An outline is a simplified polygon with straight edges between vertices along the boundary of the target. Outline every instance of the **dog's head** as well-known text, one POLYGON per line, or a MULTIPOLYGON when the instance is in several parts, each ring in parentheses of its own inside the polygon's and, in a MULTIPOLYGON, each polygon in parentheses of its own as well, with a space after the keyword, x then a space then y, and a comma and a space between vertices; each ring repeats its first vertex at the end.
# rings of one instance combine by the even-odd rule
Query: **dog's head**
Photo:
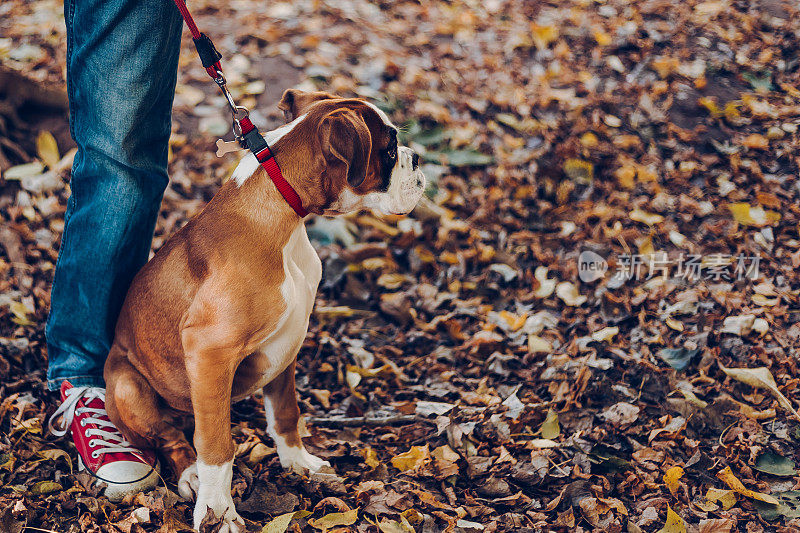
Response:
MULTIPOLYGON (((303 152, 310 168, 303 172, 307 177, 299 180, 296 186, 307 210, 318 214, 333 215, 351 212, 362 208, 375 209, 387 214, 404 214, 410 212, 422 196, 426 182, 418 163, 418 155, 409 148, 398 144, 398 128, 393 125, 386 114, 374 105, 361 99, 346 99, 324 92, 305 92, 292 89, 285 92, 279 105, 284 112, 289 123, 282 128, 291 128, 291 137, 306 147, 303 152)), ((280 165, 285 160, 278 144, 276 152, 280 165)))

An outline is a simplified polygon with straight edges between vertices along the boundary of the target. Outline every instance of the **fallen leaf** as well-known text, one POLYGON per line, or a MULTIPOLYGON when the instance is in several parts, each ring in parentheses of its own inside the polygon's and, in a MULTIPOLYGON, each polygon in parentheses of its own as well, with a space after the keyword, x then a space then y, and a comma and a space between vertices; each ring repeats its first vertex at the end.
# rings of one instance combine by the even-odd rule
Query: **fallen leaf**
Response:
POLYGON ((553 409, 549 409, 545 419, 540 428, 540 434, 543 439, 551 440, 557 438, 560 434, 560 427, 557 413, 553 409))
POLYGON ((372 468, 376 468, 380 463, 377 458, 377 454, 375 450, 370 447, 366 447, 363 452, 365 462, 368 466, 372 468))
POLYGON ((285 533, 293 519, 301 518, 312 513, 302 510, 304 511, 294 511, 282 514, 274 518, 262 528, 261 533, 285 533))
POLYGON ((720 519, 701 519, 698 526, 698 533, 730 533, 732 530, 736 523, 733 519, 722 518, 720 519))
POLYGON ((682 518, 668 505, 667 508, 667 518, 664 527, 657 533, 686 533, 686 526, 682 518))
POLYGON ((663 477, 664 482, 672 495, 677 496, 676 492, 680 484, 679 480, 683 477, 685 472, 683 468, 679 466, 674 466, 667 470, 663 477))
POLYGON ((563 169, 565 174, 571 179, 578 182, 587 184, 592 182, 593 176, 593 165, 589 162, 578 159, 568 159, 564 162, 563 169))
POLYGON ((314 529, 327 530, 339 526, 345 526, 354 524, 356 522, 358 514, 358 509, 353 509, 349 511, 329 513, 318 519, 309 519, 308 522, 314 529))
POLYGON ((34 484, 30 489, 30 493, 34 495, 45 495, 53 493, 62 491, 63 489, 62 485, 56 482, 46 480, 44 481, 40 481, 34 484))
POLYGON ((548 270, 545 266, 539 266, 535 269, 534 276, 539 283, 539 288, 534 292, 534 296, 538 298, 546 298, 552 295, 556 287, 556 280, 547 278, 548 270))
POLYGON ((410 450, 392 457, 391 463, 394 467, 403 472, 416 469, 422 466, 430 459, 430 455, 428 446, 427 444, 423 446, 412 446, 410 450))
POLYGON ((664 221, 664 217, 661 215, 647 212, 638 208, 633 210, 630 214, 630 218, 635 221, 644 223, 651 226, 660 223, 664 221))
POLYGON ((788 491, 772 494, 778 501, 778 506, 767 503, 756 501, 754 503, 760 515, 766 520, 772 521, 777 520, 780 516, 784 516, 789 519, 800 518, 800 491, 788 491))
POLYGON ((763 227, 777 223, 780 219, 780 213, 765 210, 760 206, 751 206, 746 203, 731 203, 728 207, 736 221, 741 224, 747 226, 763 227))
POLYGON ((717 477, 729 486, 734 491, 747 497, 775 505, 778 505, 778 501, 774 496, 756 492, 746 488, 738 478, 733 473, 730 467, 727 467, 717 473, 717 477))
POLYGON ((700 353, 700 349, 695 349, 691 350, 684 347, 674 349, 672 348, 665 348, 658 351, 657 355, 674 369, 679 370, 684 370, 695 357, 700 353))
POLYGON ((770 451, 766 451, 757 457, 754 468, 759 471, 778 476, 794 476, 800 473, 796 468, 796 463, 792 460, 770 451))
POLYGON ((401 521, 390 520, 386 518, 382 519, 378 526, 381 533, 415 533, 414 527, 403 517, 401 517, 401 521))
POLYGON ((769 143, 768 139, 764 136, 759 134, 750 134, 742 141, 742 145, 748 148, 753 149, 765 150, 769 148, 769 143))
POLYGON ((69 454, 65 450, 57 449, 42 450, 37 453, 38 455, 47 460, 55 461, 60 458, 65 460, 65 461, 69 466, 71 473, 73 468, 71 458, 69 454))
POLYGON ((760 367, 751 369, 745 368, 729 368, 719 365, 721 370, 727 375, 732 378, 756 388, 768 389, 778 401, 780 405, 789 411, 800 421, 800 415, 794 408, 789 400, 780 392, 774 379, 768 368, 764 367, 760 367))
POLYGON ((36 139, 37 154, 40 160, 44 162, 47 167, 52 169, 60 162, 60 156, 56 140, 49 131, 41 131, 36 139))
POLYGON ((3 178, 6 180, 21 180, 25 178, 29 178, 40 175, 44 170, 44 166, 40 161, 35 161, 30 163, 15 166, 7 169, 3 174, 3 178))
POLYGON ((575 307, 579 307, 587 301, 587 297, 579 293, 577 288, 574 284, 565 281, 558 284, 556 288, 556 294, 567 305, 575 307))
POLYGON ((624 402, 619 402, 604 409, 599 416, 613 425, 622 427, 630 425, 638 419, 640 411, 640 407, 624 402))
POLYGON ((603 328, 591 334, 592 339, 598 342, 609 342, 613 337, 619 333, 619 327, 615 326, 603 328))

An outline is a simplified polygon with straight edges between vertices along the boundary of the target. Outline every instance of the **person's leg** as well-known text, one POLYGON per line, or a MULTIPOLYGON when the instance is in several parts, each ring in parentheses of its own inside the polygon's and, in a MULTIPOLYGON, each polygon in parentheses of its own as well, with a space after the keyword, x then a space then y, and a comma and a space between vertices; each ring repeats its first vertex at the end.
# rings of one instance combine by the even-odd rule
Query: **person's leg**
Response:
POLYGON ((182 22, 179 12, 170 0, 64 0, 68 42, 67 71, 71 132, 79 148, 72 168, 71 189, 51 296, 51 310, 46 329, 49 362, 47 387, 56 391, 64 379, 76 386, 102 386, 103 365, 113 339, 115 323, 129 284, 137 271, 146 261, 163 192, 168 182, 166 166, 182 22))

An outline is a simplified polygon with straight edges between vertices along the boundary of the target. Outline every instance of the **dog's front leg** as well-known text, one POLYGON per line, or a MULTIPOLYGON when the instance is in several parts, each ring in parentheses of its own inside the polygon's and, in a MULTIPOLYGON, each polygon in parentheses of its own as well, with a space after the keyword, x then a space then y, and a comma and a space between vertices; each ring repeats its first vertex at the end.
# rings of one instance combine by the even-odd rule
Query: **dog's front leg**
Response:
POLYGON ((187 357, 187 369, 190 380, 192 406, 195 418, 195 432, 194 441, 198 457, 196 468, 199 485, 193 517, 195 529, 198 529, 209 509, 224 520, 220 533, 241 533, 245 531, 244 522, 236 512, 231 495, 232 472, 234 449, 230 428, 231 391, 236 361, 236 351, 225 348, 201 346, 200 342, 207 342, 210 328, 190 328, 182 334, 187 357))
POLYGON ((284 468, 293 470, 301 473, 305 470, 314 473, 324 466, 330 466, 329 462, 309 453, 305 448, 301 440, 298 429, 300 413, 297 403, 295 384, 295 372, 296 360, 293 360, 285 370, 264 387, 264 401, 269 435, 273 438, 281 464, 284 468))

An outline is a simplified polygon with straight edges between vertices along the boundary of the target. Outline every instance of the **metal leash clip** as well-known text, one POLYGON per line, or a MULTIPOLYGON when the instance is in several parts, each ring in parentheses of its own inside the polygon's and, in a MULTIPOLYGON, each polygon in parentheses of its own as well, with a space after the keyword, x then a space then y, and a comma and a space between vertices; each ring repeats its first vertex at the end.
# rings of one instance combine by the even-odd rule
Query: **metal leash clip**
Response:
POLYGON ((249 116, 249 112, 247 108, 243 106, 237 106, 229 90, 228 90, 226 81, 221 71, 218 70, 218 75, 212 79, 217 83, 229 106, 232 116, 232 127, 235 138, 241 144, 243 137, 242 138, 241 120, 249 116))
POLYGON ((235 142, 230 142, 219 139, 217 142, 217 156, 220 157, 226 153, 248 148, 244 142, 244 138, 242 132, 241 121, 250 115, 247 108, 243 106, 237 106, 230 92, 227 87, 226 81, 221 71, 217 70, 217 76, 212 78, 219 87, 227 102, 232 115, 232 130, 235 138, 235 142))

